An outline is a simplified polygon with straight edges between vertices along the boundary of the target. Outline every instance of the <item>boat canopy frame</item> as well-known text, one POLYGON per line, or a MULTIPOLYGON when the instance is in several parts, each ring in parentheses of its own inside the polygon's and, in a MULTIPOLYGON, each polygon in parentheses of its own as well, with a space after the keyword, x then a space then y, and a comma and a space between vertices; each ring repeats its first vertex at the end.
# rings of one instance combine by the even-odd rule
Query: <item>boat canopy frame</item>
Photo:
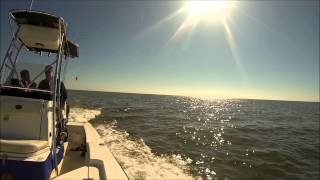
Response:
MULTIPOLYGON (((40 27, 44 27, 48 28, 59 29, 60 33, 65 34, 66 34, 66 27, 63 18, 44 12, 37 11, 19 10, 12 10, 9 14, 10 19, 14 21, 18 26, 19 27, 26 25, 28 25, 40 27)), ((65 56, 73 58, 78 57, 79 55, 78 48, 79 50, 79 45, 67 39, 66 40, 66 36, 63 36, 63 51, 65 56)), ((52 49, 40 48, 28 46, 25 46, 30 50, 40 52, 38 51, 53 53, 58 53, 58 49, 54 50, 52 49)))
MULTIPOLYGON (((71 41, 66 38, 66 27, 63 18, 48 13, 36 11, 20 10, 11 10, 9 13, 9 22, 14 21, 18 27, 13 36, 11 42, 7 51, 4 59, 0 67, 0 85, 7 84, 14 74, 18 79, 20 83, 20 79, 15 67, 18 61, 18 57, 23 47, 27 48, 28 50, 42 55, 43 52, 47 52, 49 56, 51 53, 64 55, 65 59, 70 58, 74 58, 79 57, 79 45, 71 41), (48 42, 48 39, 44 39, 32 40, 36 42, 33 44, 25 42, 31 39, 24 36, 29 35, 35 37, 38 35, 39 31, 46 35, 53 30, 57 31, 58 41, 55 42, 57 44, 57 48, 53 49, 42 44, 41 41, 48 42), (9 68, 10 74, 4 84, 3 81, 4 71, 9 68), (33 32, 29 30, 35 30, 38 32, 33 32), (26 34, 22 35, 24 31, 26 34), (60 50, 60 46, 62 47, 60 50)), ((36 80, 44 71, 41 71, 32 81, 36 80)), ((57 62, 53 62, 51 65, 55 64, 57 62)), ((48 43, 51 43, 55 41, 53 41, 48 43)))

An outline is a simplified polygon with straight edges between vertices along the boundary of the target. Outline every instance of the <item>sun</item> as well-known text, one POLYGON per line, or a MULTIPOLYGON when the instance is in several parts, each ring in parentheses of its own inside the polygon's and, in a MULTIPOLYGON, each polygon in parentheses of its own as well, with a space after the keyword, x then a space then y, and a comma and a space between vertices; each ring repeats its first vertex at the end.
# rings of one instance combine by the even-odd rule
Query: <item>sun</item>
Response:
POLYGON ((235 1, 230 1, 224 0, 226 1, 220 0, 209 0, 205 1, 187 1, 185 4, 183 9, 186 11, 189 16, 189 20, 197 22, 212 22, 223 21, 227 19, 230 15, 235 5, 235 1))
POLYGON ((186 14, 186 18, 178 28, 170 39, 170 41, 176 38, 176 37, 187 29, 193 29, 198 25, 201 23, 206 24, 215 24, 218 22, 225 26, 228 22, 227 23, 228 20, 231 16, 232 12, 236 5, 237 1, 233 0, 210 0, 202 1, 198 0, 196 1, 186 1, 180 9, 174 14, 186 14))

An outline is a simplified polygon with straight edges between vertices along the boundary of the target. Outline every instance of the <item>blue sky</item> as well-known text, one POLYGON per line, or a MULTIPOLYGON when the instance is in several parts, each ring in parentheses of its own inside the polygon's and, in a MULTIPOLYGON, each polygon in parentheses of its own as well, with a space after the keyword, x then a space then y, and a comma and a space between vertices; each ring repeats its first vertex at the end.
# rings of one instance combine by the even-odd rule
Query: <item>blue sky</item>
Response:
MULTIPOLYGON (((80 58, 69 61, 66 79, 66 87, 72 89, 162 94, 185 95, 190 96, 220 98, 248 98, 290 100, 319 101, 319 1, 241 1, 236 3, 228 20, 228 26, 232 37, 233 47, 230 43, 230 36, 227 35, 225 26, 221 23, 200 22, 193 30, 189 28, 180 33, 172 40, 172 36, 189 15, 185 12, 177 14, 170 19, 164 20, 186 4, 180 1, 83 1, 40 1, 34 0, 33 10, 40 10, 62 16, 68 24, 68 37, 80 44, 80 58)), ((9 42, 8 10, 13 9, 24 9, 29 7, 30 1, 1 1, 1 61, 9 42)))

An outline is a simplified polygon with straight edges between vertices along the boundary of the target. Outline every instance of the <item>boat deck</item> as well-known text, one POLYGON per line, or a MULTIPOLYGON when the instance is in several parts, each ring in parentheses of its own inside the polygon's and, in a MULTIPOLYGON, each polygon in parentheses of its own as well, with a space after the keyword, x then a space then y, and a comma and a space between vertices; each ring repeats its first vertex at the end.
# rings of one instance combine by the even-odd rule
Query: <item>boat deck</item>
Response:
POLYGON ((99 173, 97 168, 93 167, 89 167, 88 164, 89 163, 86 157, 87 153, 85 156, 81 156, 81 151, 70 150, 74 148, 67 141, 64 145, 65 148, 64 157, 61 161, 58 167, 58 168, 59 175, 57 177, 55 170, 52 171, 51 178, 56 180, 61 179, 71 179, 69 178, 76 179, 84 179, 84 177, 87 177, 93 179, 99 179, 99 173))
POLYGON ((70 145, 69 147, 69 143, 65 143, 66 151, 65 150, 65 155, 61 163, 60 162, 61 166, 59 172, 60 176, 61 175, 79 168, 87 165, 88 163, 83 155, 82 157, 81 155, 81 151, 72 151, 70 145))

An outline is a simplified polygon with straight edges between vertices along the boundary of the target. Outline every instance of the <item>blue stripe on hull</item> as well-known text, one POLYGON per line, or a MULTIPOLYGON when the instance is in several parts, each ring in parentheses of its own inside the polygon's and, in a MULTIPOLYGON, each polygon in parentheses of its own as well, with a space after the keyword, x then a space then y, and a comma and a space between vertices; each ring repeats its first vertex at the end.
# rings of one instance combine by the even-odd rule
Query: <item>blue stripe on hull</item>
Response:
MULTIPOLYGON (((6 160, 0 159, 0 178, 1 180, 1 176, 5 175, 6 176, 10 175, 12 178, 12 180, 28 179, 33 180, 45 180, 49 179, 51 173, 54 168, 53 165, 53 158, 51 153, 50 152, 46 160, 42 162, 25 161, 11 160, 6 160)), ((63 144, 62 146, 58 147, 57 160, 59 164, 63 157, 64 148, 63 144)))

